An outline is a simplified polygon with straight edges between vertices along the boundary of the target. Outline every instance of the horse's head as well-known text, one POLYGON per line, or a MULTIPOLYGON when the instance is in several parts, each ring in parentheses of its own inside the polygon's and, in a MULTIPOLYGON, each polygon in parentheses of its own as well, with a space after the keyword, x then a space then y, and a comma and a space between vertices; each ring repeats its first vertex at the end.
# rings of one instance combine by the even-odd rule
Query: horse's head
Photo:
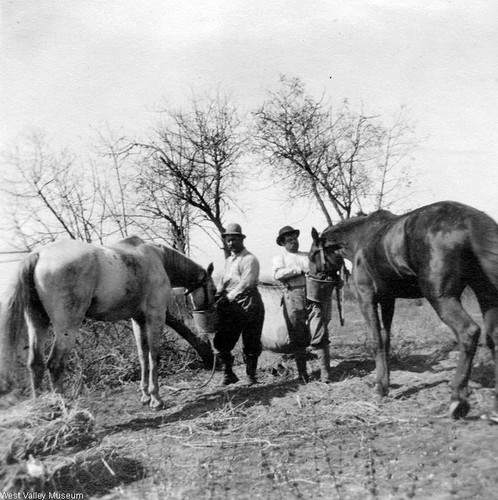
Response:
POLYGON ((186 290, 185 294, 189 295, 193 308, 193 314, 195 323, 201 333, 215 333, 215 308, 214 308, 216 289, 212 276, 214 267, 212 262, 204 272, 200 280, 186 290))
POLYGON ((310 261, 310 274, 321 278, 322 279, 328 277, 336 277, 342 268, 343 262, 343 258, 338 252, 341 246, 338 240, 325 238, 319 234, 315 228, 313 228, 311 233, 313 242, 308 256, 310 261))

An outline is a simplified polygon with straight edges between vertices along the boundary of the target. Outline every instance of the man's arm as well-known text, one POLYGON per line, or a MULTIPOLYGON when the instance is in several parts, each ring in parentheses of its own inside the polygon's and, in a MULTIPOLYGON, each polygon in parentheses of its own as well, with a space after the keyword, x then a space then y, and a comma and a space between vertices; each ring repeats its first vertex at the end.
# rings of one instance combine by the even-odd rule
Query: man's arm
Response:
POLYGON ((272 270, 274 279, 281 281, 285 281, 291 278, 301 275, 303 272, 303 270, 295 266, 286 266, 284 259, 282 255, 277 255, 273 260, 273 265, 272 270))

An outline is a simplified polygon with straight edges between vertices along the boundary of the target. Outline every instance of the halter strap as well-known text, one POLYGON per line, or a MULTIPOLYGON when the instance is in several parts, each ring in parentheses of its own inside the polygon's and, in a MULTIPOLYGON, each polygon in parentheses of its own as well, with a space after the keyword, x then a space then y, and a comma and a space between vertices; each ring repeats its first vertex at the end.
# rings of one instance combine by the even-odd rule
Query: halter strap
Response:
POLYGON ((204 278, 194 285, 186 289, 184 293, 185 297, 193 292, 198 289, 202 287, 204 291, 204 304, 202 309, 193 309, 196 311, 209 310, 210 308, 209 300, 208 295, 208 287, 209 277, 205 276, 207 277, 204 278))

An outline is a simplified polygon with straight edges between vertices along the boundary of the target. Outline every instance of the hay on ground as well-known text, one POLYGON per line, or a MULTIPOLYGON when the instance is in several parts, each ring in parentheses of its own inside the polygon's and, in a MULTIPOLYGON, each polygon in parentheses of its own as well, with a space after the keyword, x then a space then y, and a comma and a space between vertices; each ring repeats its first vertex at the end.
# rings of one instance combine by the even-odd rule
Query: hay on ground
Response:
POLYGON ((12 464, 26 459, 31 455, 36 457, 52 454, 62 449, 70 447, 84 447, 97 438, 94 431, 95 419, 87 410, 77 408, 67 403, 60 395, 49 394, 41 397, 35 401, 27 401, 18 405, 3 413, 0 417, 0 439, 4 445, 0 454, 0 464, 12 464))

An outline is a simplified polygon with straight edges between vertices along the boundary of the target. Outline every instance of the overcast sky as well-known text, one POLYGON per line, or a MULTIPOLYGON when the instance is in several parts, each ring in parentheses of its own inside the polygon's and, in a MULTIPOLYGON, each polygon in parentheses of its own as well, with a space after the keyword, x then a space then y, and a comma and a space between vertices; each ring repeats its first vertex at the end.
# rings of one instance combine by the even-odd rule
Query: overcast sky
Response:
MULTIPOLYGON (((107 124, 130 133, 142 133, 158 118, 152 110, 158 103, 182 104, 192 93, 219 87, 244 108, 252 109, 264 100, 266 88, 276 87, 280 73, 300 77, 312 92, 325 93, 334 103, 348 97, 352 105, 386 116, 405 104, 417 124, 417 134, 424 139, 414 158, 416 197, 409 202, 414 207, 442 199, 455 199, 478 207, 498 219, 498 1, 447 1, 253 0, 249 1, 89 0, 81 1, 57 0, 2 0, 1 127, 2 140, 6 145, 34 127, 45 131, 52 142, 70 146, 84 144, 95 130, 107 124)), ((259 256, 265 269, 275 248, 274 235, 283 224, 298 225, 303 231, 303 247, 307 248, 309 228, 314 224, 323 230, 324 220, 313 213, 283 207, 277 192, 265 192, 258 196, 252 193, 242 200, 245 214, 233 213, 232 219, 241 221, 248 236, 247 246, 259 256)), ((211 256, 200 255, 202 262, 211 256)))

